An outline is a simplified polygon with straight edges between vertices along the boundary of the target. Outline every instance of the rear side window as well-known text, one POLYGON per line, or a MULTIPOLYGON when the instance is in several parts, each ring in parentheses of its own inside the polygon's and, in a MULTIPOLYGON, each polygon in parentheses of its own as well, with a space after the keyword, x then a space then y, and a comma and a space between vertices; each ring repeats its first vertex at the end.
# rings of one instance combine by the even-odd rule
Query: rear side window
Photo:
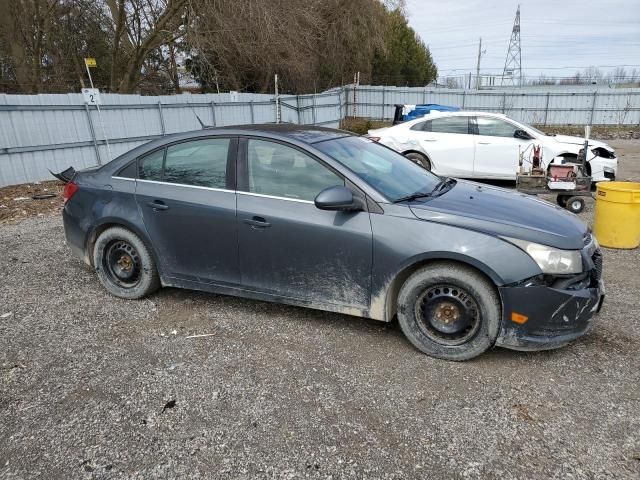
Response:
POLYGON ((344 185, 343 179, 332 171, 311 157, 293 148, 273 142, 258 140, 248 140, 248 160, 249 192, 279 197, 312 201, 325 188, 338 185, 344 185))
MULTIPOLYGON (((431 130, 426 130, 427 126, 427 124, 430 124, 430 122, 420 122, 410 127, 410 130, 419 131, 429 131, 431 130)), ((430 125, 427 127, 430 128, 430 125)))
POLYGON ((169 183, 217 188, 226 188, 226 170, 230 139, 224 138, 222 139, 206 139, 193 141, 172 145, 166 148, 166 157, 165 149, 154 152, 140 159, 138 163, 138 178, 145 180, 163 181, 169 183))
POLYGON ((196 141, 181 143, 167 147, 163 178, 164 182, 215 188, 226 188, 226 167, 230 139, 206 139, 196 141))
POLYGON ((161 181, 162 177, 162 170, 164 155, 164 149, 160 149, 140 159, 138 163, 138 179, 161 181))
POLYGON ((425 126, 425 131, 428 131, 440 133, 463 134, 469 134, 469 122, 468 117, 460 116, 451 116, 453 117, 438 118, 425 123, 430 124, 425 126))

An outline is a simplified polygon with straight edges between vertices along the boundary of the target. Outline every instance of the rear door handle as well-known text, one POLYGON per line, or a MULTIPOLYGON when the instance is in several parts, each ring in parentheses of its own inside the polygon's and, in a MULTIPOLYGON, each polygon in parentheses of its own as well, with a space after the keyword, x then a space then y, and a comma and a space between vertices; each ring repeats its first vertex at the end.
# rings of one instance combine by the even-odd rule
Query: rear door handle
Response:
POLYGON ((156 211, 162 211, 167 210, 170 208, 165 203, 159 200, 155 200, 151 202, 148 202, 147 205, 151 207, 156 211))
POLYGON ((244 223, 249 225, 253 228, 266 228, 271 226, 271 224, 265 220, 265 218, 258 216, 254 216, 250 219, 244 219, 243 221, 244 223))
POLYGON ((438 140, 436 139, 425 138, 426 139, 422 139, 425 141, 430 142, 435 142, 438 140))
POLYGON ((488 145, 492 143, 490 142, 478 142, 478 144, 484 145, 488 145))

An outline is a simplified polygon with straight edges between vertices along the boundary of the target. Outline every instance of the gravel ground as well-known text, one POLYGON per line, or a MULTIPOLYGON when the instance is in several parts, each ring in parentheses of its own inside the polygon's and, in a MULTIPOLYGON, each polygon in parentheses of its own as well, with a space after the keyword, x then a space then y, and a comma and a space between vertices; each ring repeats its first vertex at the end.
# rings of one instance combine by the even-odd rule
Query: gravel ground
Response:
MULTIPOLYGON (((100 286, 95 275, 71 255, 65 244, 60 216, 42 216, 0 226, 0 478, 215 478, 640 478, 640 301, 640 251, 605 250, 606 303, 593 332, 568 347, 551 352, 522 353, 496 349, 469 363, 452 363, 426 357, 411 347, 395 324, 384 324, 348 316, 203 293, 166 289, 143 301, 125 301, 109 296, 100 286)), ((612 142, 621 152, 621 177, 640 180, 640 141, 612 142)), ((590 222, 592 205, 581 216, 590 222)))

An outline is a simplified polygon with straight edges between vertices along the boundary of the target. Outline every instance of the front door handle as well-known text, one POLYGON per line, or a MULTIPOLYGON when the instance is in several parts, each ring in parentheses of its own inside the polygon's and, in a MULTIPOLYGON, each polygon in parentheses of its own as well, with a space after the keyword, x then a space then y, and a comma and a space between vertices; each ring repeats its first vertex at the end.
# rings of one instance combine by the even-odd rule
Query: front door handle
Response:
POLYGON ((148 202, 147 205, 151 207, 156 211, 162 211, 167 210, 170 208, 165 203, 159 200, 155 200, 151 202, 148 202))
POLYGON ((483 145, 488 145, 492 143, 490 142, 485 142, 479 141, 478 144, 483 145))
POLYGON ((244 219, 243 221, 244 223, 249 225, 253 228, 266 228, 271 226, 271 224, 265 220, 265 218, 258 216, 254 216, 250 219, 244 219))
POLYGON ((425 140, 423 141, 430 142, 435 142, 438 140, 436 139, 426 138, 422 140, 425 140))

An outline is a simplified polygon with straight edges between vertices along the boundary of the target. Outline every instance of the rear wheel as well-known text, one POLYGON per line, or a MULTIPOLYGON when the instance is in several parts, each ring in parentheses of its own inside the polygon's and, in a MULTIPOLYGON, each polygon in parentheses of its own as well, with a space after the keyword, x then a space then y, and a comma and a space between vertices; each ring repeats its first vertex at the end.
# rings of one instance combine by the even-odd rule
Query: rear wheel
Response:
POLYGON ((105 288, 112 294, 119 297, 129 299, 137 299, 142 298, 154 292, 160 287, 160 283, 155 263, 148 249, 139 237, 129 230, 121 227, 111 227, 100 234, 95 245, 93 255, 94 265, 100 281, 105 288))
POLYGON ((416 152, 410 152, 405 154, 405 156, 418 165, 427 170, 431 171, 432 166, 430 160, 424 155, 420 153, 416 152))
POLYGON ((564 195, 558 195, 556 199, 558 205, 562 207, 562 208, 566 208, 567 200, 568 196, 564 195))
POLYGON ((479 273, 468 267, 450 262, 438 262, 422 268, 409 277, 401 289, 398 298, 398 318, 402 331, 415 347, 433 357, 457 361, 467 360, 479 355, 495 344, 501 321, 501 308, 498 294, 492 284, 479 273))

